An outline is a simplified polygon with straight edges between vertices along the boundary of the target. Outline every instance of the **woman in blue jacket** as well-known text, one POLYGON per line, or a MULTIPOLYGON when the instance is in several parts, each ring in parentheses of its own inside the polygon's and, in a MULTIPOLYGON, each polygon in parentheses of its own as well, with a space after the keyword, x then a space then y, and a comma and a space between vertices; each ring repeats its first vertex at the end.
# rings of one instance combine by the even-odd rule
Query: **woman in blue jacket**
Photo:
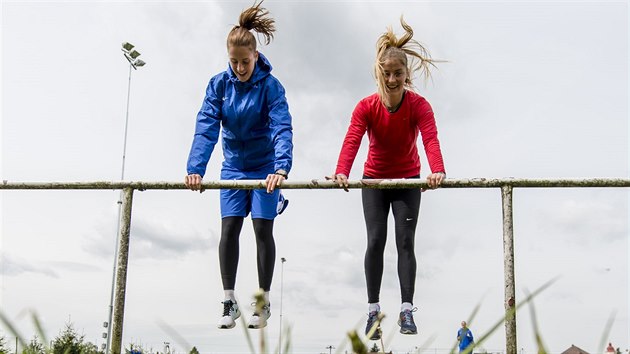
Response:
POLYGON ((222 180, 266 179, 267 190, 220 190, 220 201, 222 221, 219 249, 219 260, 225 297, 223 304, 223 315, 218 324, 218 328, 233 328, 240 313, 234 293, 239 254, 239 236, 244 219, 250 212, 256 237, 258 279, 260 288, 264 290, 266 304, 261 311, 254 312, 248 324, 249 328, 264 328, 270 315, 269 295, 275 263, 275 244, 273 236, 273 222, 279 211, 280 192, 277 188, 287 177, 292 165, 292 125, 284 88, 271 73, 272 68, 266 57, 257 50, 257 42, 252 30, 264 35, 266 45, 273 39, 274 23, 267 10, 261 7, 261 2, 241 12, 238 25, 234 26, 227 36, 227 49, 230 62, 227 70, 216 75, 210 79, 202 106, 197 116, 195 133, 187 165, 186 186, 192 190, 200 190, 207 164, 221 131, 224 160, 220 176, 222 180))

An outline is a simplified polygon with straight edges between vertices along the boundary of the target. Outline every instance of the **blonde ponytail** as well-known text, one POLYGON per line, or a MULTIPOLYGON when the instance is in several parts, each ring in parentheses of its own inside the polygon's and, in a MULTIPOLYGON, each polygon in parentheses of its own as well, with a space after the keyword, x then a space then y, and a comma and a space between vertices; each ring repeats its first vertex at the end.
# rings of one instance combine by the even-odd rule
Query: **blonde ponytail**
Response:
POLYGON ((383 65, 386 59, 399 59, 407 69, 407 79, 405 83, 405 88, 413 89, 412 76, 419 71, 426 81, 431 77, 430 68, 435 66, 436 60, 432 59, 427 49, 413 38, 414 33, 412 27, 407 24, 401 15, 400 21, 405 33, 401 38, 397 38, 393 31, 391 26, 388 26, 387 31, 380 36, 377 41, 376 46, 377 53, 374 68, 374 74, 376 78, 379 95, 382 101, 386 95, 386 85, 383 73, 383 65))

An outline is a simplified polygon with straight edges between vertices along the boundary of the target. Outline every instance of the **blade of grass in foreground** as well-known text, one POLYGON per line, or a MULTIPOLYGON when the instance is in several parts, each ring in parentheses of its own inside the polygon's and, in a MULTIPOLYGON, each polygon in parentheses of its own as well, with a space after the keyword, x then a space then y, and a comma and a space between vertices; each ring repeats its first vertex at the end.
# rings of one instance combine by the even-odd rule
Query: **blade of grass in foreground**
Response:
MULTIPOLYGON (((266 304, 265 298, 264 297, 264 293, 263 289, 259 289, 254 295, 254 300, 255 300, 254 304, 256 309, 255 312, 256 313, 262 314, 263 308, 266 304)), ((266 341, 265 332, 264 328, 260 328, 260 354, 266 354, 266 341)))
POLYGON ((31 318, 38 334, 42 341, 42 343, 47 349, 49 343, 47 339, 40 321, 35 311, 31 311, 31 318))
POLYGON ((467 348, 467 354, 471 353, 474 348, 475 347, 479 346, 487 340, 489 336, 495 332, 505 321, 510 319, 514 317, 518 309, 524 305, 528 303, 536 296, 555 282, 557 278, 553 278, 553 279, 547 282, 537 289, 530 295, 528 296, 521 302, 507 311, 506 312, 505 317, 501 319, 485 333, 480 337, 480 339, 467 348))
MULTIPOLYGON (((284 348, 282 351, 282 353, 290 353, 290 347, 291 339, 290 341, 291 335, 291 326, 287 326, 285 331, 285 335, 283 336, 285 344, 284 343, 284 348)), ((282 343, 280 343, 280 346, 282 346, 282 343)))
POLYGON ((352 353, 355 354, 365 354, 369 351, 368 350, 365 344, 361 339, 358 334, 356 330, 351 330, 353 331, 348 332, 348 336, 351 342, 352 349, 352 353))
POLYGON ((175 329, 165 322, 161 320, 157 322, 158 326, 158 327, 162 329, 168 336, 174 339, 177 344, 184 348, 189 353, 192 349, 192 345, 189 344, 185 338, 181 335, 175 329))
MULTIPOLYGON (((537 321, 535 308, 533 298, 529 304, 530 310, 530 314, 536 343, 537 347, 537 354, 547 354, 548 352, 543 342, 538 325, 537 321)), ((525 294, 529 297, 529 292, 525 289, 525 294)))
MULTIPOLYGON (((353 333, 358 333, 357 330, 360 326, 365 320, 365 317, 361 317, 363 318, 359 319, 355 326, 353 331, 349 331, 346 336, 342 339, 341 344, 337 346, 337 348, 335 352, 337 354, 341 354, 342 347, 343 349, 349 339, 351 342, 351 347, 354 348, 352 342, 354 334, 351 333, 355 332, 353 333)), ((368 336, 371 335, 372 331, 366 335, 368 336)), ((373 326, 374 331, 375 330, 375 326, 373 326)))
POLYGON ((243 330, 245 335, 246 341, 250 349, 250 352, 254 354, 256 353, 250 334, 247 328, 248 326, 245 319, 244 320, 244 316, 241 316, 240 318, 243 330))
MULTIPOLYGON (((479 310, 481 306, 481 301, 480 303, 476 305, 468 319, 468 324, 471 325, 479 310)), ((458 341, 455 341, 455 343, 451 349, 450 354, 454 354, 458 346, 458 341)), ((469 345, 470 351, 467 347, 466 350, 461 354, 467 354, 471 353, 473 348, 474 348, 474 345, 471 345, 470 347, 469 345)))
POLYGON ((605 327, 604 331, 600 340, 600 344, 597 350, 602 351, 603 351, 606 345, 606 342, 612 328, 612 326, 615 320, 616 315, 616 311, 613 310, 610 315, 605 327))
POLYGON ((24 341, 23 337, 12 324, 1 310, 0 313, 0 321, 2 322, 9 332, 13 334, 18 340, 22 347, 23 348, 27 348, 28 344, 24 341))

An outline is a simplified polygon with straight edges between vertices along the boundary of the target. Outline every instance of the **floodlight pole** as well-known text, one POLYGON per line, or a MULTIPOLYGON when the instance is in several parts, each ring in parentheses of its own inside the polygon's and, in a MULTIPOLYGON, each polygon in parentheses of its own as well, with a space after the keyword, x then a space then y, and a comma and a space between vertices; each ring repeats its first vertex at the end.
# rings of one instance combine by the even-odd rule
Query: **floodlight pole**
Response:
MULTIPOLYGON (((120 232, 124 191, 121 189, 117 203, 118 205, 118 212, 117 219, 115 252, 113 266, 111 287, 109 307, 105 353, 109 354, 111 349, 112 340, 111 335, 113 326, 112 321, 114 310, 114 298, 116 287, 117 267, 119 255, 120 232)), ((128 54, 131 49, 126 48, 127 45, 134 47, 128 43, 123 43, 123 47, 122 49, 125 57, 129 63, 128 85, 125 120, 123 146, 121 174, 120 181, 124 181, 126 156, 128 124, 129 120, 130 93, 131 87, 132 69, 137 70, 137 66, 142 66, 145 64, 141 60, 137 59, 138 54, 135 59, 128 54)))

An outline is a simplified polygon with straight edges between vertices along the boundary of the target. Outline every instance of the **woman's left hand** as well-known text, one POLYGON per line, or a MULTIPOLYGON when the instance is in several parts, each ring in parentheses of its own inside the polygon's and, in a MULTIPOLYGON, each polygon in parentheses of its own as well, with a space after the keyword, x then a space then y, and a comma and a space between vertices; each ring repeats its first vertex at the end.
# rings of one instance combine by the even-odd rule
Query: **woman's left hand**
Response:
POLYGON ((278 174, 268 174, 267 178, 266 179, 267 193, 272 193, 276 187, 279 187, 285 179, 286 178, 282 175, 278 174))
POLYGON ((441 172, 436 172, 438 173, 433 173, 427 176, 427 183, 430 189, 436 189, 446 177, 445 173, 441 172))

